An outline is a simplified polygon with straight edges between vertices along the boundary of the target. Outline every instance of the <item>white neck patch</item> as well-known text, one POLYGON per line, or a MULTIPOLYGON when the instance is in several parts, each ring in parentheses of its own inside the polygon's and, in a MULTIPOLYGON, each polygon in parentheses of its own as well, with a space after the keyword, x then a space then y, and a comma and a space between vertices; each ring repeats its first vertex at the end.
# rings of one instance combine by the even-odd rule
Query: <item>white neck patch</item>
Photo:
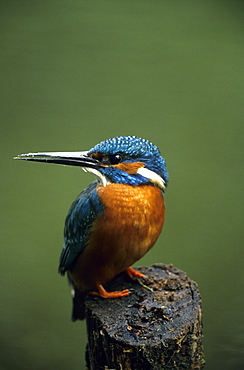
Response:
POLYGON ((152 182, 157 185, 162 189, 165 190, 166 188, 165 182, 163 178, 159 175, 153 171, 148 169, 144 167, 142 167, 137 170, 137 173, 144 177, 148 179, 152 182))
MULTIPOLYGON (((153 183, 160 187, 163 190, 167 189, 166 188, 164 179, 159 175, 153 171, 148 169, 144 167, 142 167, 137 170, 137 173, 144 177, 148 179, 153 183)), ((87 167, 82 167, 82 168, 85 172, 89 172, 95 175, 98 181, 101 186, 106 186, 109 184, 111 184, 111 181, 104 175, 100 173, 101 172, 96 169, 87 167)))
POLYGON ((111 182, 107 177, 100 173, 101 172, 96 169, 87 167, 82 167, 82 168, 85 172, 89 172, 95 175, 98 181, 101 186, 108 186, 106 185, 111 184, 111 182))

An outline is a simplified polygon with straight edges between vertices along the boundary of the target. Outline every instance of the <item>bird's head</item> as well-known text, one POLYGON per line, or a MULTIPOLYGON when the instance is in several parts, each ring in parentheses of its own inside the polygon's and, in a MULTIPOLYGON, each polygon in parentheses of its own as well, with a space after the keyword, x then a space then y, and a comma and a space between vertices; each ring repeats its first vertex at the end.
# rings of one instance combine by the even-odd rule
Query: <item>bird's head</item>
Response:
POLYGON ((103 141, 92 148, 88 151, 82 152, 60 152, 30 153, 20 155, 15 158, 19 159, 67 165, 73 165, 81 167, 86 171, 93 173, 97 178, 101 185, 105 186, 110 183, 120 183, 134 186, 142 184, 153 184, 159 187, 164 191, 167 185, 168 179, 168 174, 165 161, 162 157, 157 147, 147 140, 132 136, 121 136, 103 141))

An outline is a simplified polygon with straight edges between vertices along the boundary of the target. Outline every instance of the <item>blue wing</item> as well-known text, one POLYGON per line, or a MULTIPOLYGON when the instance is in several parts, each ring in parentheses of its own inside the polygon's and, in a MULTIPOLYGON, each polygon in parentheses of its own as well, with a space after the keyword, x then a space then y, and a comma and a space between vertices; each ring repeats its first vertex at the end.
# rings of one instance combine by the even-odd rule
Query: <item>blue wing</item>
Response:
POLYGON ((75 200, 71 206, 71 207, 66 218, 64 232, 64 244, 60 258, 59 272, 63 275, 72 265, 76 259, 80 254, 86 246, 86 242, 89 236, 90 231, 92 225, 94 221, 103 211, 103 207, 99 200, 96 189, 97 182, 95 181, 87 187, 75 200))

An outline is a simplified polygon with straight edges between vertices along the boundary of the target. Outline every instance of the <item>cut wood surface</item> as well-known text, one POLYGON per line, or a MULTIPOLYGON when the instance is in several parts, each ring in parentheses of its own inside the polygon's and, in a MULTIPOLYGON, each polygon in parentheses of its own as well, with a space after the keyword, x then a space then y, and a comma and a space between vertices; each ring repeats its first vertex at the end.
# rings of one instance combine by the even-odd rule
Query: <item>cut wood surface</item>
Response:
POLYGON ((140 279, 140 283, 136 280, 132 280, 123 272, 105 286, 108 291, 122 290, 127 288, 131 290, 131 296, 115 299, 104 299, 88 295, 86 299, 86 316, 88 336, 88 343, 86 356, 87 360, 87 366, 88 370, 111 369, 122 370, 132 369, 137 370, 150 369, 162 369, 166 370, 173 369, 202 369, 204 365, 204 357, 202 343, 202 315, 201 298, 196 283, 189 279, 183 271, 177 269, 171 265, 156 264, 149 267, 138 267, 137 270, 145 274, 146 278, 140 279))

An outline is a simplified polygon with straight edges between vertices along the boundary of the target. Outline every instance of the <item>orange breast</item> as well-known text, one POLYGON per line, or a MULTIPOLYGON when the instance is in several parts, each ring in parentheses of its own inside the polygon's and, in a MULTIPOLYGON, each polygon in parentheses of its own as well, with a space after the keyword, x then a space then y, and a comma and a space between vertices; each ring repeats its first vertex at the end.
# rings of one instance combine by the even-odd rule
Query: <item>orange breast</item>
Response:
POLYGON ((134 187, 122 184, 110 184, 104 187, 98 187, 98 194, 105 207, 103 214, 96 221, 93 226, 92 231, 91 238, 88 245, 80 256, 74 268, 71 273, 71 278, 80 289, 93 289, 98 284, 104 284, 138 260, 154 245, 162 229, 164 221, 165 209, 163 196, 161 191, 158 187, 147 185, 143 185, 134 187))

